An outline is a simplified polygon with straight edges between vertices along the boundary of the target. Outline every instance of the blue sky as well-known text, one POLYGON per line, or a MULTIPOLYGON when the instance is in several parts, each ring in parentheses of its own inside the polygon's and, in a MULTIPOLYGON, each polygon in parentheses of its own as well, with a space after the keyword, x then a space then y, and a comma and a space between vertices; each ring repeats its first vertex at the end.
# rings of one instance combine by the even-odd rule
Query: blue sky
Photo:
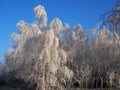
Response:
POLYGON ((53 18, 57 17, 61 19, 63 23, 67 23, 66 22, 73 26, 77 24, 81 24, 85 29, 94 27, 97 23, 100 16, 104 13, 110 10, 115 6, 115 1, 117 0, 0 0, 0 42, 0 58, 3 59, 4 55, 8 48, 12 45, 12 41, 11 36, 12 33, 17 31, 16 27, 16 23, 21 20, 23 20, 29 23, 33 23, 31 22, 36 18, 34 17, 33 8, 38 5, 40 5, 39 4, 44 6, 47 12, 48 16, 48 23, 50 23, 50 22, 53 18))

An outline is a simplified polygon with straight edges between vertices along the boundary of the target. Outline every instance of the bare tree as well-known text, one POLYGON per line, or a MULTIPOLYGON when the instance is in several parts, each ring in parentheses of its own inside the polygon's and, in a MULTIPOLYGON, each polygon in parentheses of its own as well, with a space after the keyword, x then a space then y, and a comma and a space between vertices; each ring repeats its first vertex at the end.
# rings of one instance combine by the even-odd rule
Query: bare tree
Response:
POLYGON ((118 1, 117 0, 116 5, 113 9, 114 10, 109 11, 102 15, 102 17, 101 17, 103 21, 103 25, 105 25, 109 26, 111 31, 114 32, 118 33, 120 36, 120 1, 118 1))

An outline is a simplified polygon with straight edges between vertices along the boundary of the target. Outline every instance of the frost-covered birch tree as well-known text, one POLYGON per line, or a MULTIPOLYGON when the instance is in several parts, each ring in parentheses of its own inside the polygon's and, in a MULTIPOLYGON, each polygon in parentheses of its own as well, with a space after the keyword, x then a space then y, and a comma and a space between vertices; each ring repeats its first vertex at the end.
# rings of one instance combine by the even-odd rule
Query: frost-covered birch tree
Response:
MULTIPOLYGON (((33 88, 36 90, 70 90, 70 88, 76 87, 77 82, 77 86, 85 88, 92 87, 96 88, 99 87, 103 88, 103 82, 105 82, 106 86, 108 85, 110 80, 110 85, 112 85, 112 83, 119 75, 116 78, 115 75, 111 78, 111 72, 112 74, 115 70, 120 69, 119 65, 120 63, 119 59, 120 53, 120 37, 117 33, 113 33, 108 30, 104 26, 99 32, 95 29, 89 30, 91 31, 84 30, 80 24, 77 25, 72 27, 67 24, 63 24, 61 20, 58 18, 53 19, 50 23, 50 25, 47 24, 48 18, 47 19, 47 14, 44 7, 40 5, 36 7, 35 6, 34 11, 35 15, 37 19, 30 24, 24 21, 23 20, 17 23, 18 32, 12 34, 13 44, 11 48, 9 48, 6 54, 5 59, 5 70, 13 75, 14 78, 21 79, 28 85, 28 88, 33 88), (92 36, 88 36, 91 34, 88 34, 92 32, 92 36), (89 37, 93 37, 90 41, 89 37)), ((116 72, 118 73, 120 71, 119 70, 116 72)))

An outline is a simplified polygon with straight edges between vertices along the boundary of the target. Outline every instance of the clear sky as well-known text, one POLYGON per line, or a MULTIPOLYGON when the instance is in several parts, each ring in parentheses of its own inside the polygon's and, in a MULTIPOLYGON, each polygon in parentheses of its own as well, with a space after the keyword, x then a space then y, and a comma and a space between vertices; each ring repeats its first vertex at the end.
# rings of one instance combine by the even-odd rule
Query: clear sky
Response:
POLYGON ((57 17, 61 19, 63 22, 64 23, 66 22, 73 26, 79 23, 80 24, 86 29, 86 28, 90 28, 94 27, 97 23, 100 16, 104 13, 110 10, 115 6, 115 1, 117 0, 0 0, 0 42, 0 58, 3 58, 4 56, 4 54, 7 50, 12 44, 12 41, 11 36, 12 32, 16 32, 17 31, 16 27, 16 23, 21 20, 24 20, 29 23, 33 23, 31 22, 36 18, 34 17, 33 8, 38 5, 40 5, 39 4, 44 6, 47 12, 48 16, 48 22, 50 22, 53 18, 57 17))

